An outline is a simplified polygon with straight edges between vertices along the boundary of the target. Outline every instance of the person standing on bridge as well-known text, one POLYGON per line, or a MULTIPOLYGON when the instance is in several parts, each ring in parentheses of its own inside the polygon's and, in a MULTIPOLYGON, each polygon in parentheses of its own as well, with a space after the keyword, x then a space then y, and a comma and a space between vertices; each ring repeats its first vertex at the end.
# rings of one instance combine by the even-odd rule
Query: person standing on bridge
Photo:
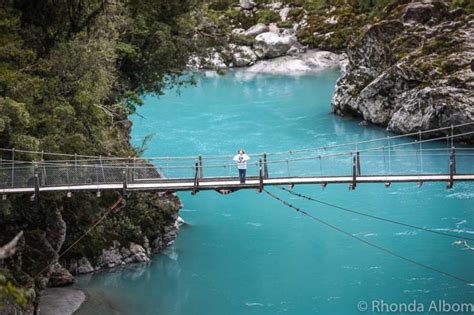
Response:
POLYGON ((247 165, 247 161, 251 159, 250 158, 245 152, 242 148, 241 150, 239 150, 237 155, 234 156, 233 160, 237 162, 237 166, 239 173, 240 184, 245 184, 247 165))

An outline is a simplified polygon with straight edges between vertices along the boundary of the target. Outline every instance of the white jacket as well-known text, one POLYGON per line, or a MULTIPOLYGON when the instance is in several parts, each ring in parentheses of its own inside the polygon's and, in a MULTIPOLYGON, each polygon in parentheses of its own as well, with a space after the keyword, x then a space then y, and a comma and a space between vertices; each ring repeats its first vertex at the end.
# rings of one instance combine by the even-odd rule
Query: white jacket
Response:
POLYGON ((237 162, 237 165, 238 169, 247 169, 247 161, 251 159, 250 158, 247 154, 238 154, 234 156, 233 160, 237 162))

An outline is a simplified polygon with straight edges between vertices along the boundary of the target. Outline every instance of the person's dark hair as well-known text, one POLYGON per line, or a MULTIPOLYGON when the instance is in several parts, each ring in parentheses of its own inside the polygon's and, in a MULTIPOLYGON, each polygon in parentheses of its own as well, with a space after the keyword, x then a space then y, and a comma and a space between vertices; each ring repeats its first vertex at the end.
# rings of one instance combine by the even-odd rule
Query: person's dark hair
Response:
POLYGON ((245 154, 245 150, 241 149, 239 149, 237 153, 238 153, 240 154, 241 150, 243 154, 245 154))

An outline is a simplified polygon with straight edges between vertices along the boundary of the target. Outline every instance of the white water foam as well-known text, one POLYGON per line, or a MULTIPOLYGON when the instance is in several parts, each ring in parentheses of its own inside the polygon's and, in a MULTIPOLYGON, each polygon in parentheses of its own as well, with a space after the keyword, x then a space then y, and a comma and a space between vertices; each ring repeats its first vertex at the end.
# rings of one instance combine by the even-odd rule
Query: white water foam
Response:
POLYGON ((418 232, 414 231, 402 231, 404 232, 399 232, 394 234, 394 235, 401 236, 413 236, 418 234, 418 232))
POLYGON ((246 302, 245 305, 248 306, 264 306, 264 304, 256 302, 246 302))

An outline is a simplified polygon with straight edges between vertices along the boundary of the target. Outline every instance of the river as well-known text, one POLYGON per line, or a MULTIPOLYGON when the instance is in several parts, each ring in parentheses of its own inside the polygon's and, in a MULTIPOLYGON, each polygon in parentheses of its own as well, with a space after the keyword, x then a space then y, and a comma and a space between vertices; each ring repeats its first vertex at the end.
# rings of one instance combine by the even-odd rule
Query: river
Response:
MULTIPOLYGON (((474 287, 381 252, 318 223, 280 204, 265 194, 247 190, 221 196, 215 192, 200 192, 193 197, 189 192, 178 193, 184 204, 180 214, 188 224, 183 226, 174 245, 163 253, 155 256, 150 264, 130 266, 79 277, 76 286, 85 289, 93 299, 79 313, 188 315, 193 314, 225 315, 258 314, 361 314, 357 307, 365 302, 371 307, 373 300, 399 304, 416 302, 428 309, 431 301, 443 300, 448 303, 474 302, 474 287)), ((223 76, 199 75, 197 87, 185 87, 178 93, 170 91, 160 98, 149 96, 133 120, 132 142, 138 147, 145 136, 153 134, 144 156, 173 156, 233 154, 241 147, 250 152, 270 152, 387 137, 387 132, 383 128, 360 126, 359 121, 340 118, 330 113, 330 101, 339 72, 329 71, 308 76, 291 76, 249 75, 242 72, 231 72, 223 76)), ((448 191, 445 183, 425 183, 420 189, 414 184, 394 184, 389 188, 374 184, 359 185, 355 191, 348 191, 347 185, 330 185, 323 190, 318 186, 295 187, 295 191, 370 214, 463 236, 474 237, 474 183, 460 183, 448 191)), ((315 215, 363 239, 385 247, 406 257, 464 278, 474 280, 474 252, 453 244, 453 239, 359 216, 300 199, 273 188, 273 192, 315 215)), ((424 167, 448 167, 445 159, 426 159, 424 167)))

